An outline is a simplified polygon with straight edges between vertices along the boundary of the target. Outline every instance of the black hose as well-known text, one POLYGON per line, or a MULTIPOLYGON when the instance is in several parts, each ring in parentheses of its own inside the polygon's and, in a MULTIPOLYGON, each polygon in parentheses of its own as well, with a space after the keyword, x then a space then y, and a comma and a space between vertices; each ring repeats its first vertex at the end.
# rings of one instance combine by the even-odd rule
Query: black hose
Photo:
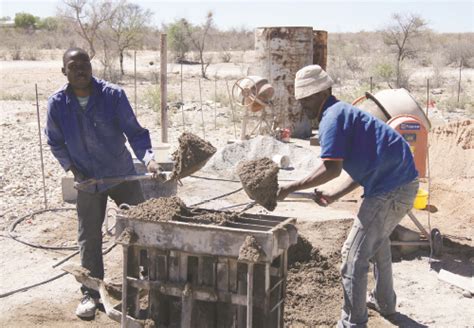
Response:
POLYGON ((52 209, 45 209, 34 212, 21 217, 14 221, 10 226, 8 232, 9 237, 16 241, 31 247, 36 248, 48 250, 77 250, 79 246, 45 246, 40 244, 36 244, 31 242, 20 239, 17 236, 13 235, 13 233, 17 225, 26 219, 45 212, 64 211, 75 210, 75 208, 56 208, 52 209))
POLYGON ((38 286, 43 285, 58 279, 68 274, 67 272, 63 272, 46 280, 24 287, 11 291, 10 291, 6 293, 0 294, 0 298, 2 298, 15 294, 19 292, 26 291, 30 289, 38 286))

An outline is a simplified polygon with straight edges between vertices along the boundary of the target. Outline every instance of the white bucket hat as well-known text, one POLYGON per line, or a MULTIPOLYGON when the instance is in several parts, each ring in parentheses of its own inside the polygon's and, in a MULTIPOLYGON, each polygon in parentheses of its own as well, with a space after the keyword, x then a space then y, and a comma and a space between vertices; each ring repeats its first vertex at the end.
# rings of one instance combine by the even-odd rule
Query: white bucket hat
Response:
POLYGON ((330 88, 334 83, 330 76, 318 65, 310 65, 302 68, 296 73, 295 82, 295 98, 298 100, 309 96, 330 88))

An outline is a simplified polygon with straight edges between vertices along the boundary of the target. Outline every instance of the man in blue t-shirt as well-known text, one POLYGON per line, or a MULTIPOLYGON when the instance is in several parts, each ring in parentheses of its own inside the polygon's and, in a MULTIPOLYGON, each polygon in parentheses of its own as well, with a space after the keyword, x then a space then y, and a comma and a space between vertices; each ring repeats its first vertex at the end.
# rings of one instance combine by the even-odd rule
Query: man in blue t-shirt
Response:
POLYGON ((342 264, 341 271, 344 294, 344 302, 338 327, 366 327, 368 319, 367 305, 371 305, 383 315, 388 317, 396 312, 396 297, 393 286, 390 243, 389 236, 396 226, 412 207, 418 188, 418 176, 409 146, 401 135, 382 121, 348 104, 338 100, 333 96, 331 88, 333 81, 319 65, 311 65, 303 68, 297 72, 295 82, 295 96, 308 117, 319 121, 319 134, 322 164, 305 178, 281 187, 278 196, 279 200, 283 200, 289 193, 299 190, 319 186, 339 176, 344 169, 351 177, 332 193, 315 191, 317 204, 328 205, 360 186, 364 188, 364 198, 356 219, 342 250, 342 264), (367 279, 370 260, 374 263, 375 288, 369 295, 369 299, 367 303, 367 279))

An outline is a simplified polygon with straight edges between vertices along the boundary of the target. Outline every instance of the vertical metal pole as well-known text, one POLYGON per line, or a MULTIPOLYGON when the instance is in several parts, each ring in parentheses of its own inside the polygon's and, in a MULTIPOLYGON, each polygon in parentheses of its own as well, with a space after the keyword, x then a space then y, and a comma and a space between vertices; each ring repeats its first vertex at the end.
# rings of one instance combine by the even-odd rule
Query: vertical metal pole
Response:
POLYGON ((234 129, 234 136, 235 140, 237 139, 236 124, 235 119, 234 106, 232 97, 230 91, 227 79, 226 82, 226 86, 228 94, 230 105, 232 113, 232 117, 234 129))
POLYGON ((247 314, 246 327, 248 328, 252 328, 253 310, 253 282, 254 264, 249 262, 248 266, 247 279, 247 314))
POLYGON ((167 34, 161 34, 160 37, 160 83, 161 105, 161 138, 163 143, 168 143, 168 127, 167 104, 167 34))
POLYGON ((137 76, 136 59, 137 52, 135 49, 134 54, 134 99, 135 111, 135 115, 138 116, 137 98, 137 76))
POLYGON ((44 204, 46 210, 48 206, 48 205, 46 193, 45 174, 44 169, 44 163, 42 147, 41 127, 40 120, 39 104, 38 95, 38 91, 37 84, 35 84, 36 101, 37 115, 38 132, 39 138, 40 158, 41 162, 42 180, 43 184, 44 204))
POLYGON ((215 96, 214 101, 214 116, 215 130, 217 130, 217 98, 217 78, 215 79, 214 88, 215 89, 214 96, 215 96))
POLYGON ((183 126, 183 131, 186 131, 185 121, 184 108, 183 88, 183 64, 181 61, 180 83, 180 87, 181 103, 181 107, 183 126))
POLYGON ((459 74, 458 86, 457 97, 457 103, 459 107, 460 97, 461 87, 462 69, 463 64, 463 60, 462 58, 460 59, 459 74))
POLYGON ((198 80, 199 84, 199 88, 200 102, 201 115, 202 121, 203 139, 206 139, 205 129, 204 114, 203 115, 202 96, 201 79, 198 80))
POLYGON ((370 80, 370 93, 374 92, 373 91, 373 78, 371 75, 370 80))
POLYGON ((426 115, 428 118, 428 112, 430 101, 430 97, 429 93, 430 88, 429 79, 427 79, 427 91, 426 108, 426 115))

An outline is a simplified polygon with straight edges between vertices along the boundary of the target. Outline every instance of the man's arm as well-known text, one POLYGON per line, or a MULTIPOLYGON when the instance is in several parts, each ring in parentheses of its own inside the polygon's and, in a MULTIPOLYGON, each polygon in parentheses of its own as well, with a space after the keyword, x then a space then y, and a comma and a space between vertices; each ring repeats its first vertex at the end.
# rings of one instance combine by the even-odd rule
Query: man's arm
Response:
POLYGON ((44 130, 47 138, 47 142, 54 156, 59 162, 65 171, 69 171, 72 165, 72 161, 69 153, 67 149, 65 141, 64 136, 61 129, 55 120, 54 115, 55 106, 51 97, 48 101, 47 118, 46 126, 44 130))
POLYGON ((314 170, 311 174, 304 178, 281 187, 278 193, 278 200, 283 200, 291 193, 299 190, 311 188, 321 185, 339 176, 342 170, 342 160, 324 160, 321 165, 314 170))
POLYGON ((117 112, 119 119, 120 128, 126 136, 130 145, 132 148, 137 158, 142 161, 147 165, 153 158, 153 153, 149 131, 141 126, 138 122, 124 91, 119 89, 118 94, 117 112))
MULTIPOLYGON (((324 192, 315 190, 316 196, 317 198, 322 199, 322 203, 326 206, 332 203, 338 199, 341 198, 355 189, 360 186, 357 182, 356 182, 350 177, 348 177, 344 182, 343 184, 339 186, 339 188, 332 192, 324 192)), ((318 204, 320 203, 317 200, 318 204)))

